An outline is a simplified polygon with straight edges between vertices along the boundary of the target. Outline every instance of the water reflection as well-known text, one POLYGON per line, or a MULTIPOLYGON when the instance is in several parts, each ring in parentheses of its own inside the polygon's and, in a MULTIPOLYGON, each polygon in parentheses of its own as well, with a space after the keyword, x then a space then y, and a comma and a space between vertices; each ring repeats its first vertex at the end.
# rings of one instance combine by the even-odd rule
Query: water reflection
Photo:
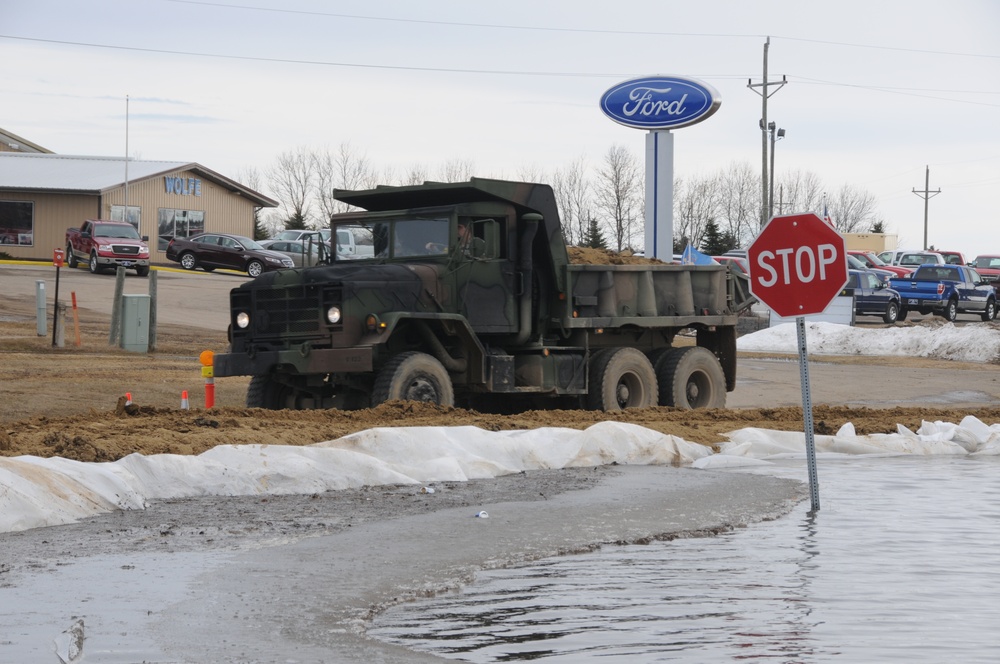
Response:
MULTIPOLYGON (((841 462, 825 462, 823 510, 809 515, 807 502, 787 517, 714 537, 605 548, 589 554, 551 559, 524 567, 483 572, 474 585, 454 594, 395 608, 377 619, 370 633, 377 638, 473 663, 543 659, 550 662, 625 661, 705 661, 765 659, 787 662, 873 661, 928 662, 993 662, 1000 643, 999 574, 995 565, 1000 538, 1000 462, 995 458, 854 458, 841 462)), ((803 463, 788 462, 768 472, 805 479, 803 463)))

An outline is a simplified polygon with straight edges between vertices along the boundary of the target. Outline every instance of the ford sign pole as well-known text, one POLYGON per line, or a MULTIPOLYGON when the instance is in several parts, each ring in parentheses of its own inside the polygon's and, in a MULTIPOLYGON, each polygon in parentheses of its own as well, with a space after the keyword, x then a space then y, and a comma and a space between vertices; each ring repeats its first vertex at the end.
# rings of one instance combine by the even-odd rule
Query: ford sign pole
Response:
POLYGON ((647 255, 670 262, 673 254, 673 135, 670 130, 695 124, 714 114, 722 103, 719 93, 712 87, 695 79, 655 75, 627 80, 608 89, 601 98, 601 110, 612 120, 628 127, 650 130, 646 140, 646 174, 645 181, 646 209, 645 246, 647 255))

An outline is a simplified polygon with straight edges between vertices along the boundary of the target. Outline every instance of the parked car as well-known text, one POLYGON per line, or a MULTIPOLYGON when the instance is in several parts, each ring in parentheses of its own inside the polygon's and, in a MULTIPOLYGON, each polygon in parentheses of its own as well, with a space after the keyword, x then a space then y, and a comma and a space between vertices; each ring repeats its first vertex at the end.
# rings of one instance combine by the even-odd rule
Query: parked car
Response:
POLYGON ((879 254, 878 257, 885 262, 891 265, 909 267, 914 269, 920 265, 927 263, 936 264, 946 264, 944 257, 939 253, 920 250, 891 250, 879 254))
POLYGON ((855 315, 876 315, 881 316, 884 322, 891 324, 899 320, 905 320, 906 312, 902 309, 900 294, 896 291, 890 288, 873 273, 866 270, 849 269, 848 274, 848 282, 842 294, 849 295, 853 292, 855 311, 855 315))
POLYGON ((935 250, 935 252, 941 254, 944 258, 946 264, 959 265, 967 265, 967 261, 962 253, 957 251, 935 250))
POLYGON ((849 269, 852 269, 872 272, 879 280, 888 286, 889 280, 897 276, 894 272, 882 269, 874 268, 870 268, 863 262, 855 256, 848 253, 846 257, 849 269))
POLYGON ((725 265, 729 265, 733 271, 745 277, 749 278, 749 262, 745 257, 731 256, 722 255, 724 256, 712 256, 713 259, 719 263, 725 265))
POLYGON ((955 321, 959 313, 978 313, 985 322, 996 318, 996 292, 990 284, 984 282, 976 270, 966 266, 926 264, 918 267, 910 277, 893 279, 891 285, 900 294, 903 310, 916 310, 925 315, 933 312, 951 322, 955 321))
POLYGON ((893 265, 887 263, 881 259, 873 252, 865 250, 848 250, 848 254, 853 256, 871 269, 880 269, 892 272, 897 276, 907 276, 913 271, 911 268, 893 265))
POLYGON ((996 255, 980 255, 970 264, 980 275, 984 281, 993 285, 994 289, 1000 292, 1000 254, 996 255))
POLYGON ((217 268, 224 268, 247 272, 252 277, 256 277, 266 271, 290 268, 295 267, 292 259, 287 255, 266 249, 252 239, 242 236, 217 233, 204 233, 185 238, 172 238, 165 251, 167 259, 180 263, 183 268, 193 270, 199 267, 209 272, 217 268))
POLYGON ((301 240, 308 236, 313 235, 321 237, 328 242, 329 239, 329 229, 325 229, 327 234, 324 237, 322 231, 312 230, 296 230, 286 229, 269 239, 274 240, 296 241, 301 240))
POLYGON ((325 260, 328 255, 325 243, 312 243, 299 240, 293 241, 272 239, 259 242, 263 248, 285 254, 291 258, 295 267, 304 267, 316 265, 325 260))

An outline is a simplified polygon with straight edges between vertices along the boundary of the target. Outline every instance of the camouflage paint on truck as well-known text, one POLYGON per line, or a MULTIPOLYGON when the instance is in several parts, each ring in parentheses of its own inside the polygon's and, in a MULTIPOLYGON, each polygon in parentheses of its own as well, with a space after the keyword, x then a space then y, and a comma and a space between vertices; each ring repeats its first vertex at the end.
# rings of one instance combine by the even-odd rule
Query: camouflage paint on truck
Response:
POLYGON ((365 251, 346 256, 334 251, 325 265, 268 273, 231 291, 231 352, 215 356, 215 376, 252 375, 247 406, 274 408, 363 408, 391 399, 414 399, 493 410, 549 406, 615 409, 639 406, 721 407, 736 381, 736 313, 747 304, 745 291, 724 266, 634 265, 570 265, 552 189, 547 185, 475 178, 465 183, 441 183, 335 192, 337 199, 365 210, 335 216, 332 226, 348 226, 365 251), (675 336, 686 329, 696 333, 697 346, 674 347, 675 336), (462 240, 459 225, 470 227, 473 239, 462 240))

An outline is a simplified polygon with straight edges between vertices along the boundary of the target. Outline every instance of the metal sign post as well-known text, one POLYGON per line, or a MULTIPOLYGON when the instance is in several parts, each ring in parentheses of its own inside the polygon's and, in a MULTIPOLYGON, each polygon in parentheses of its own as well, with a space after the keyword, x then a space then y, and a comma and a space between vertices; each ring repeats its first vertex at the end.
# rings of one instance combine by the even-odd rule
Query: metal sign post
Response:
POLYGON ((64 261, 64 250, 60 248, 55 248, 53 254, 53 263, 56 268, 55 290, 54 297, 53 329, 52 346, 57 346, 57 332, 59 320, 59 301, 58 297, 59 293, 60 271, 64 261))
POLYGON ((843 237, 814 213, 773 216, 748 248, 748 257, 751 267, 750 292, 774 312, 785 318, 796 317, 806 450, 812 505, 811 514, 820 509, 816 460, 814 429, 804 316, 820 313, 827 308, 848 281, 845 241, 843 237))
POLYGON ((810 488, 811 506, 810 513, 818 512, 820 508, 817 465, 816 458, 813 414, 808 364, 805 318, 799 315, 796 319, 801 388, 804 419, 804 427, 807 461, 808 475, 810 488))

